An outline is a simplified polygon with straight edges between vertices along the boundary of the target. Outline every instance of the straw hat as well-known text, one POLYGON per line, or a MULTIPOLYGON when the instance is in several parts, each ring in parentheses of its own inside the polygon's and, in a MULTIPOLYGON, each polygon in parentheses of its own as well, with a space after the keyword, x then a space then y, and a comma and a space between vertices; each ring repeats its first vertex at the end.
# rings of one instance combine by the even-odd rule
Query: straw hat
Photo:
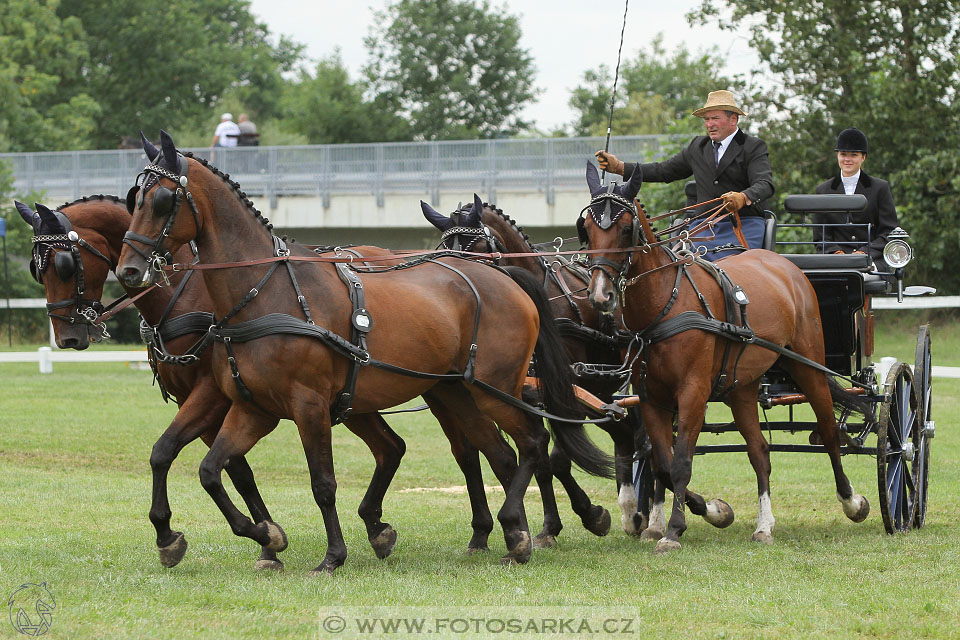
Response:
POLYGON ((737 104, 732 92, 724 90, 710 92, 704 106, 692 112, 693 116, 702 117, 707 112, 716 110, 729 111, 742 116, 748 116, 737 104))

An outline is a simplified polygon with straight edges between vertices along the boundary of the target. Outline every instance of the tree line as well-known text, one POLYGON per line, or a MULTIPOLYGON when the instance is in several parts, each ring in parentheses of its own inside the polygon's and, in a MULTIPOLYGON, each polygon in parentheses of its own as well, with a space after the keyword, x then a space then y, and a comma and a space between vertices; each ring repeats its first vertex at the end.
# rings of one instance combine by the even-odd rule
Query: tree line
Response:
MULTIPOLYGON (((552 130, 538 130, 522 118, 523 109, 539 96, 533 57, 520 43, 522 32, 518 16, 485 0, 395 0, 377 15, 364 42, 369 58, 359 78, 352 78, 338 53, 310 63, 301 44, 272 33, 251 13, 246 0, 172 0, 162 4, 114 0, 8 0, 0 5, 0 152, 117 148, 124 136, 166 128, 185 146, 206 146, 222 111, 248 112, 258 124, 264 144, 303 144, 537 136, 604 135, 608 121, 614 62, 608 58, 585 70, 570 70, 577 82, 569 97, 574 119, 552 130)), ((838 131, 853 125, 867 133, 871 147, 864 170, 891 181, 900 219, 918 251, 912 279, 937 284, 943 292, 960 292, 960 270, 949 268, 949 258, 960 250, 960 193, 957 87, 960 81, 960 0, 822 1, 818 3, 783 3, 778 0, 706 0, 686 17, 692 25, 716 25, 731 32, 748 24, 749 44, 759 60, 758 81, 722 74, 726 57, 716 45, 693 52, 682 46, 670 48, 663 35, 639 48, 630 47, 630 21, 613 117, 613 134, 675 134, 674 149, 703 130, 700 120, 689 115, 712 89, 728 88, 740 96, 750 115, 741 125, 768 142, 777 190, 772 209, 780 215, 783 195, 806 192, 836 172, 834 142, 838 131)), ((649 209, 660 211, 683 204, 682 185, 645 185, 643 195, 649 209)), ((628 17, 642 21, 641 8, 628 17)), ((11 218, 8 230, 21 225, 11 218)))

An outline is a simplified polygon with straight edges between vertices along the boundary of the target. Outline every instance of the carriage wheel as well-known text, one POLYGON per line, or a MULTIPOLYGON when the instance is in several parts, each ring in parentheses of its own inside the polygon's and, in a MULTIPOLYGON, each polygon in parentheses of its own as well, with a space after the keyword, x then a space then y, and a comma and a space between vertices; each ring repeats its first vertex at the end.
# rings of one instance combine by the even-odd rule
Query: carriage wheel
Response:
POLYGON ((920 398, 910 366, 898 361, 889 371, 884 389, 889 399, 884 401, 881 406, 877 435, 878 478, 881 513, 886 531, 890 534, 909 531, 912 526, 916 512, 920 465, 918 459, 922 438, 922 429, 919 410, 920 398))
POLYGON ((931 413, 931 381, 932 367, 930 331, 928 325, 922 325, 919 330, 918 336, 914 374, 915 385, 918 391, 920 403, 920 408, 919 412, 922 435, 917 461, 919 467, 918 480, 917 511, 912 525, 917 528, 924 526, 926 513, 930 450, 931 439, 934 433, 934 426, 931 413))

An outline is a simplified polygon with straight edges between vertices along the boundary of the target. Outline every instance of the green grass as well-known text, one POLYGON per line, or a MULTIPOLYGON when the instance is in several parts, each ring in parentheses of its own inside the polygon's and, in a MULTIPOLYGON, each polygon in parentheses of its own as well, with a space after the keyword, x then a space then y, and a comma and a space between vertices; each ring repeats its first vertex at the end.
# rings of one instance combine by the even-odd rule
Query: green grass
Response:
MULTIPOLYGON (((502 567, 497 560, 505 551, 499 526, 491 536, 491 553, 465 556, 470 516, 466 496, 402 490, 464 484, 440 431, 428 414, 390 416, 390 422, 409 448, 385 503, 384 517, 401 535, 395 553, 383 562, 375 558, 355 511, 374 465, 363 444, 340 426, 334 430, 339 514, 350 556, 334 578, 307 576, 324 555, 325 537, 294 426, 286 421, 248 456, 269 508, 290 538, 290 548, 281 554, 288 570, 281 574, 259 574, 252 569, 259 550, 252 541, 235 537, 198 482, 197 468, 205 449, 199 442, 186 448, 171 470, 169 485, 174 527, 184 531, 191 546, 182 564, 170 570, 160 567, 148 518, 151 478, 148 461, 152 444, 174 415, 175 406, 162 404, 148 372, 116 364, 56 364, 53 374, 41 376, 33 363, 0 366, 0 599, 25 582, 46 582, 57 602, 49 637, 318 637, 318 622, 331 610, 388 606, 394 615, 412 618, 434 613, 482 616, 485 607, 503 607, 521 617, 560 611, 566 617, 636 618, 636 632, 666 636, 714 638, 957 637, 960 633, 960 552, 955 541, 960 518, 952 500, 960 483, 960 441, 955 428, 960 407, 960 380, 934 380, 937 437, 934 441, 927 527, 906 535, 886 536, 880 519, 875 459, 850 456, 843 460, 854 486, 871 500, 872 513, 863 524, 849 523, 840 510, 826 456, 773 454, 775 546, 750 544, 756 514, 756 480, 744 454, 719 454, 695 459, 693 486, 734 506, 738 521, 721 531, 691 516, 681 552, 662 558, 651 555, 652 546, 621 533, 613 483, 579 475, 591 498, 609 508, 615 522, 610 535, 600 539, 584 530, 558 488, 565 528, 555 549, 538 551, 526 566, 502 567)), ((940 342, 957 339, 955 329, 934 330, 934 363, 949 364, 940 342)), ((539 498, 532 492, 526 501, 531 527, 540 530, 539 498)), ((908 337, 883 336, 877 342, 895 348, 908 337)), ((20 637, 7 622, 0 620, 0 637, 20 637)), ((502 493, 488 494, 494 512, 501 505, 502 493)), ((723 440, 704 435, 706 444, 723 440)), ((774 433, 778 442, 792 437, 774 433)))

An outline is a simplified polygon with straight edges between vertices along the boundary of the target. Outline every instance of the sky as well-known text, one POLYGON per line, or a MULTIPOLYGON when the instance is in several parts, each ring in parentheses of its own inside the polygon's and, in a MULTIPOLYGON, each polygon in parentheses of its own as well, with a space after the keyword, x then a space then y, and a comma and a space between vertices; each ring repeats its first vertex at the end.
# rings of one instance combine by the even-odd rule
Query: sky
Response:
MULTIPOLYGON (((535 85, 542 90, 537 102, 527 107, 523 115, 544 132, 571 123, 575 117, 568 105, 571 90, 579 84, 584 71, 606 63, 612 70, 616 65, 624 7, 623 1, 593 3, 580 0, 516 0, 506 5, 507 12, 520 17, 523 36, 520 44, 533 56, 536 69, 535 85)), ((356 81, 367 58, 363 42, 373 22, 373 12, 384 8, 389 0, 251 0, 251 10, 276 36, 283 34, 306 46, 305 54, 313 60, 328 56, 339 47, 343 61, 356 81)), ((749 49, 745 32, 732 35, 715 27, 689 27, 684 15, 701 4, 699 0, 676 0, 656 3, 635 0, 629 5, 624 36, 623 58, 632 57, 660 32, 668 52, 683 43, 693 53, 715 45, 726 55, 727 63, 720 71, 750 77, 751 68, 758 66, 756 57, 749 49)), ((502 7, 503 1, 493 0, 492 5, 502 7)))

